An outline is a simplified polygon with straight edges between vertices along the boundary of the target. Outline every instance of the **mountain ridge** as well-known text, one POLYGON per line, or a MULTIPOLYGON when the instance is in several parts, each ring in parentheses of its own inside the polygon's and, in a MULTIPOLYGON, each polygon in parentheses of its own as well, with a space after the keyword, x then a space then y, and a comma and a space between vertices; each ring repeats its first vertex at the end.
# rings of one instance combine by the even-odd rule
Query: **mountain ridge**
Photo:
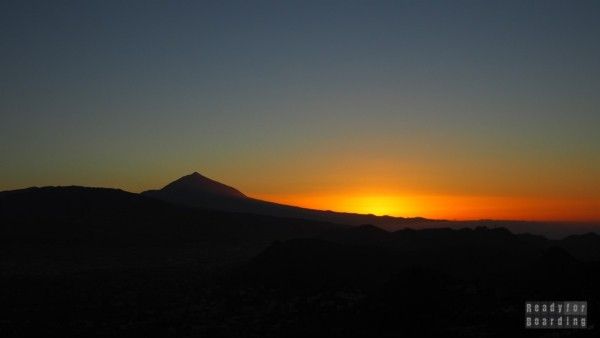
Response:
POLYGON ((173 181, 161 189, 143 191, 141 195, 159 199, 167 202, 184 205, 190 207, 195 207, 233 212, 249 213, 279 217, 288 217, 328 222, 358 226, 364 224, 373 224, 389 230, 395 230, 401 227, 435 221, 420 217, 409 218, 389 216, 378 216, 370 214, 363 214, 312 209, 256 199, 248 196, 234 188, 194 172, 173 181), (192 183, 201 181, 201 184, 192 183))
POLYGON ((163 189, 143 191, 142 195, 185 206, 199 208, 264 215, 312 220, 357 226, 365 224, 371 224, 392 232, 409 227, 414 228, 438 228, 447 227, 458 228, 483 226, 492 228, 501 227, 509 228, 512 232, 543 234, 557 239, 577 232, 582 233, 596 231, 600 228, 600 224, 577 224, 570 222, 561 223, 557 222, 498 220, 455 220, 431 219, 420 217, 414 217, 378 216, 370 214, 363 214, 312 209, 256 199, 246 195, 234 188, 206 177, 195 172, 184 176, 168 184, 163 189), (211 184, 186 185, 184 189, 173 189, 172 185, 182 180, 194 180, 202 178, 206 180, 211 184), (210 190, 216 185, 220 189, 210 190))

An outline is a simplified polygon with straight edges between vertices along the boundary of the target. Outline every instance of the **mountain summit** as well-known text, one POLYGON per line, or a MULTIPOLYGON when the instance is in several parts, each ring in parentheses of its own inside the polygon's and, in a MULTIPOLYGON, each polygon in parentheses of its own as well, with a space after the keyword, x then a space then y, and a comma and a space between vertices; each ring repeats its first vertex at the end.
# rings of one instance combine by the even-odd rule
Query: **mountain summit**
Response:
POLYGON ((193 173, 182 177, 168 184, 160 190, 164 192, 195 193, 201 193, 210 194, 218 196, 243 198, 247 197, 238 190, 234 188, 221 183, 206 177, 196 172, 193 173))
POLYGON ((238 211, 237 205, 244 202, 249 199, 242 193, 236 189, 206 177, 194 171, 194 173, 184 176, 168 184, 161 189, 142 192, 142 195, 155 198, 172 203, 201 208, 232 211, 238 211))
POLYGON ((351 225, 372 224, 393 230, 411 224, 427 222, 429 220, 385 216, 384 217, 310 209, 270 202, 249 197, 232 187, 208 178, 198 173, 194 173, 184 176, 168 184, 161 189, 145 191, 142 195, 185 206, 206 209, 280 217, 300 219, 351 225))
MULTIPOLYGON (((409 218, 386 216, 380 216, 312 209, 301 207, 276 203, 258 199, 246 195, 234 188, 206 177, 196 172, 178 179, 157 190, 148 190, 140 194, 174 204, 195 208, 278 217, 309 220, 357 226, 368 224, 376 226, 387 231, 395 231, 406 228, 475 228, 479 226, 485 226, 489 228, 504 227, 519 233, 530 232, 547 234, 551 232, 554 237, 560 237, 567 227, 545 222, 505 221, 484 220, 474 221, 452 221, 428 219, 419 217, 409 218)), ((592 253, 600 255, 600 251, 596 246, 596 239, 589 236, 574 241, 573 248, 577 249, 583 240, 590 237, 590 244, 576 252, 584 254, 592 253)), ((368 233, 378 238, 378 233, 382 231, 364 225, 360 230, 368 233)), ((581 232, 596 231, 596 228, 577 228, 581 232)), ((574 228, 570 227, 568 231, 573 234, 574 228)))

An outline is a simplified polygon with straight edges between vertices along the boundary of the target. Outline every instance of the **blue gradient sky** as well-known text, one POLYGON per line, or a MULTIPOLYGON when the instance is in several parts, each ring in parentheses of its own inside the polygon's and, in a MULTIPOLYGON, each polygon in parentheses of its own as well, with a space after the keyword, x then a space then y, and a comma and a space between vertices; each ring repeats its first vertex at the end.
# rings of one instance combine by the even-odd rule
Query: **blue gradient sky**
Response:
POLYGON ((369 211, 370 206, 358 207, 339 196, 386 196, 401 205, 385 207, 383 213, 465 218, 483 216, 511 218, 600 219, 600 1, 314 1, 211 1, 3 1, 0 5, 0 155, 0 190, 30 186, 75 184, 118 187, 135 192, 155 187, 195 170, 235 186, 250 195, 313 207, 369 211), (479 200, 460 213, 426 207, 436 199, 454 201, 479 200), (495 209, 474 207, 491 199, 505 206, 495 209), (530 212, 515 213, 515 205, 525 209, 529 202, 530 212), (549 208, 566 211, 555 215, 542 212, 549 208))

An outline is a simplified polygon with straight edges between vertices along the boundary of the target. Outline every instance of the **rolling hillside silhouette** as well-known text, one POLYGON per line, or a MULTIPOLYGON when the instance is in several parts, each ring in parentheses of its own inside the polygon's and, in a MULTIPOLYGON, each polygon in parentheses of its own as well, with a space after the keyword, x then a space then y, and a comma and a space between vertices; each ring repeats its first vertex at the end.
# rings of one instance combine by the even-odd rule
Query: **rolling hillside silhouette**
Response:
POLYGON ((117 189, 73 187, 34 188, 0 192, 0 241, 7 258, 26 254, 33 258, 49 258, 54 253, 58 252, 86 263, 84 257, 90 257, 90 262, 112 257, 118 260, 120 255, 129 259, 135 264, 136 255, 148 254, 159 262, 177 259, 226 261, 239 255, 243 257, 261 250, 274 240, 312 236, 343 226, 331 223, 248 214, 189 208, 117 189))
MULTIPOLYGON (((137 194, 115 189, 75 187, 56 187, 34 188, 0 192, 0 240, 6 252, 41 252, 76 248, 93 256, 112 248, 126 251, 135 248, 139 251, 157 252, 164 249, 189 250, 188 256, 200 255, 200 251, 209 254, 211 260, 218 260, 217 247, 237 250, 240 257, 247 257, 267 247, 272 241, 299 238, 318 238, 331 242, 417 252, 463 249, 468 248, 474 251, 493 248, 503 248, 507 255, 522 253, 521 247, 541 249, 557 245, 582 260, 600 259, 600 236, 593 233, 569 236, 560 240, 553 240, 537 235, 524 234, 514 235, 506 228, 432 228, 416 229, 406 228, 390 232, 373 225, 358 225, 320 221, 321 218, 339 220, 350 219, 354 222, 364 219, 380 219, 375 216, 337 213, 291 207, 252 199, 235 189, 195 173, 177 180, 159 191, 137 194), (189 199, 197 202, 204 207, 190 207, 189 199), (275 214, 282 213, 288 217, 270 215, 273 209, 275 214)), ((461 226, 461 222, 439 222, 420 219, 416 222, 420 227, 424 223, 461 226)), ((222 259, 230 255, 223 251, 222 259)), ((408 218, 399 222, 412 222, 408 218)))
MULTIPOLYGON (((527 299, 579 299, 588 301, 591 310, 600 307, 600 236, 593 233, 571 235, 561 239, 549 239, 544 236, 513 232, 503 227, 475 227, 403 228, 392 232, 371 224, 341 224, 292 215, 358 220, 379 218, 367 215, 342 214, 291 207, 251 199, 235 189, 194 173, 175 181, 159 191, 137 194, 115 189, 78 187, 43 187, 0 192, 0 332, 3 337, 43 336, 88 337, 303 337, 312 336, 345 337, 402 336, 530 337, 523 329, 522 303, 527 299), (259 212, 263 211, 290 215, 284 218, 259 212)), ((463 225, 419 219, 416 224, 463 225)), ((580 331, 580 336, 595 337, 595 329, 580 331)), ((541 332, 538 336, 553 336, 551 332, 541 332)))

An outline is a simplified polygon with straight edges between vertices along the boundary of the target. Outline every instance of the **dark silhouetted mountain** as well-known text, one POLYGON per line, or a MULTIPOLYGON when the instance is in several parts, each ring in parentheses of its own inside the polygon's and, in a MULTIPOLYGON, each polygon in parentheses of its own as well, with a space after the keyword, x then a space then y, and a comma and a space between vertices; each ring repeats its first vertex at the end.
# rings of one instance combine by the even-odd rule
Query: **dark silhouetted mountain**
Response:
POLYGON ((390 241, 391 237, 389 232, 375 226, 366 224, 346 229, 336 229, 319 236, 322 239, 340 243, 365 246, 366 245, 374 246, 390 241))
POLYGON ((335 242, 354 245, 373 245, 382 246, 408 252, 428 250, 447 250, 457 248, 482 248, 487 249, 496 248, 516 251, 545 248, 548 244, 548 240, 541 236, 526 234, 515 235, 505 228, 494 228, 478 227, 474 229, 468 228, 454 229, 450 228, 424 229, 413 229, 407 228, 393 232, 389 232, 371 225, 365 225, 347 229, 336 229, 322 234, 321 238, 335 242))
POLYGON ((237 206, 242 205, 247 198, 244 194, 234 188, 205 177, 196 172, 193 173, 182 177, 168 184, 160 190, 151 190, 141 193, 144 195, 177 204, 193 207, 199 207, 207 209, 243 212, 248 212, 237 206))
POLYGON ((182 177, 159 190, 142 191, 142 195, 155 198, 177 204, 208 209, 266 215, 281 217, 307 219, 349 225, 373 224, 388 229, 396 229, 400 227, 414 226, 418 227, 432 221, 422 218, 408 218, 385 216, 380 216, 338 212, 318 210, 280 204, 261 200, 248 197, 235 189, 207 178, 197 173, 182 177))
POLYGON ((345 276, 349 273, 344 269, 374 273, 373 269, 387 276, 402 268, 417 264, 429 267, 453 275, 467 276, 497 273, 519 268, 538 259, 548 244, 535 246, 502 228, 496 229, 479 228, 475 229, 451 229, 447 228, 414 230, 408 229, 390 233, 372 226, 367 225, 349 229, 332 230, 313 240, 308 239, 300 241, 292 240, 276 243, 260 255, 255 262, 263 265, 261 271, 282 271, 295 276, 303 274, 305 267, 321 266, 323 271, 336 271, 345 276))
MULTIPOLYGON (((190 207, 116 189, 69 187, 46 187, 0 192, 0 298, 0 330, 3 337, 41 336, 126 337, 180 336, 185 337, 404 337, 408 336, 529 337, 532 333, 523 329, 523 302, 527 299, 552 300, 587 300, 591 310, 600 307, 600 266, 597 249, 598 235, 576 235, 558 241, 531 234, 515 234, 503 227, 452 228, 448 221, 439 229, 402 229, 391 233, 374 225, 344 226, 332 223, 190 207)), ((189 188, 198 199, 198 188, 211 200, 252 200, 194 174, 165 189, 181 192, 189 188)), ((596 336, 595 330, 582 330, 580 336, 596 336)))
POLYGON ((249 197, 234 188, 207 178, 197 173, 194 173, 183 177, 167 185, 163 189, 146 191, 141 194, 143 195, 190 207, 265 215, 280 217, 307 219, 356 226, 366 224, 371 224, 389 231, 395 231, 406 228, 415 228, 419 229, 432 228, 474 228, 478 227, 497 228, 506 228, 516 233, 534 233, 559 238, 572 233, 596 231, 600 228, 600 224, 519 221, 491 220, 459 221, 436 220, 419 217, 409 218, 339 212, 311 209, 275 203, 249 197))
POLYGON ((575 235, 571 235, 557 242, 556 244, 570 253, 576 258, 585 260, 589 259, 593 259, 600 260, 600 235, 593 233, 585 233, 587 234, 575 235))
MULTIPOLYGON (((406 229, 391 233, 370 225, 365 225, 353 228, 334 230, 322 234, 315 239, 291 240, 275 243, 256 258, 252 264, 252 272, 261 271, 261 275, 284 284, 297 284, 298 280, 314 286, 317 282, 310 282, 298 276, 329 280, 333 279, 330 275, 347 277, 360 270, 374 279, 384 279, 405 268, 415 265, 424 266, 457 278, 479 278, 507 273, 511 271, 531 270, 531 266, 549 273, 555 273, 559 270, 572 271, 579 268, 579 262, 565 249, 557 247, 563 242, 548 240, 540 236, 512 234, 509 230, 502 228, 451 229, 449 228, 416 230, 406 229), (294 276, 292 280, 287 280, 288 276, 294 276)), ((585 256, 588 261, 596 260, 596 256, 585 256)), ((350 280, 357 281, 361 278, 355 275, 350 280)))
POLYGON ((224 196, 241 198, 245 198, 246 196, 236 189, 213 180, 205 177, 196 172, 195 172, 170 183, 161 190, 171 192, 187 192, 196 193, 203 192, 207 194, 218 196, 224 196))
POLYGON ((250 248, 250 253, 255 253, 275 240, 314 236, 341 226, 335 224, 297 219, 287 219, 268 216, 196 209, 168 203, 136 194, 114 189, 74 187, 46 187, 0 192, 0 245, 6 250, 21 252, 26 249, 39 257, 50 251, 61 250, 67 254, 69 250, 89 251, 90 255, 115 254, 120 250, 140 250, 165 254, 165 259, 173 258, 183 250, 187 250, 191 256, 205 253, 218 260, 225 257, 218 257, 218 252, 227 255, 224 251, 230 250, 240 252, 250 248))
POLYGON ((600 230, 600 223, 596 222, 552 222, 538 221, 504 220, 432 220, 425 225, 430 228, 440 228, 444 227, 457 228, 474 228, 478 227, 497 228, 506 228, 515 233, 528 233, 542 235, 551 238, 558 239, 576 233, 596 232, 600 230))
MULTIPOLYGON (((0 192, 1 241, 5 247, 45 247, 116 248, 139 247, 199 247, 225 244, 230 247, 237 246, 256 245, 256 248, 265 247, 270 241, 317 236, 322 239, 347 245, 377 247, 434 259, 438 253, 443 252, 460 260, 460 255, 467 256, 477 252, 480 256, 484 252, 499 256, 511 257, 519 255, 529 257, 537 250, 553 246, 561 247, 580 260, 600 260, 600 236, 593 234, 571 236, 561 240, 552 241, 540 236, 524 234, 516 235, 504 228, 424 229, 419 230, 405 229, 391 233, 371 225, 352 227, 298 218, 285 218, 249 213, 235 213, 193 208, 165 202, 152 198, 115 189, 72 187, 47 187, 0 192)), ((210 194, 233 200, 252 200, 233 189, 216 183, 197 174, 193 174, 165 187, 167 191, 183 191, 190 189, 195 195, 200 187, 209 187, 210 194)))
POLYGON ((158 191, 148 191, 143 194, 151 195, 164 196, 166 200, 170 198, 176 201, 180 202, 189 201, 196 201, 196 203, 208 203, 212 199, 217 199, 221 198, 228 199, 243 199, 247 197, 244 194, 234 188, 208 178, 196 172, 189 175, 184 176, 170 183, 158 191))

